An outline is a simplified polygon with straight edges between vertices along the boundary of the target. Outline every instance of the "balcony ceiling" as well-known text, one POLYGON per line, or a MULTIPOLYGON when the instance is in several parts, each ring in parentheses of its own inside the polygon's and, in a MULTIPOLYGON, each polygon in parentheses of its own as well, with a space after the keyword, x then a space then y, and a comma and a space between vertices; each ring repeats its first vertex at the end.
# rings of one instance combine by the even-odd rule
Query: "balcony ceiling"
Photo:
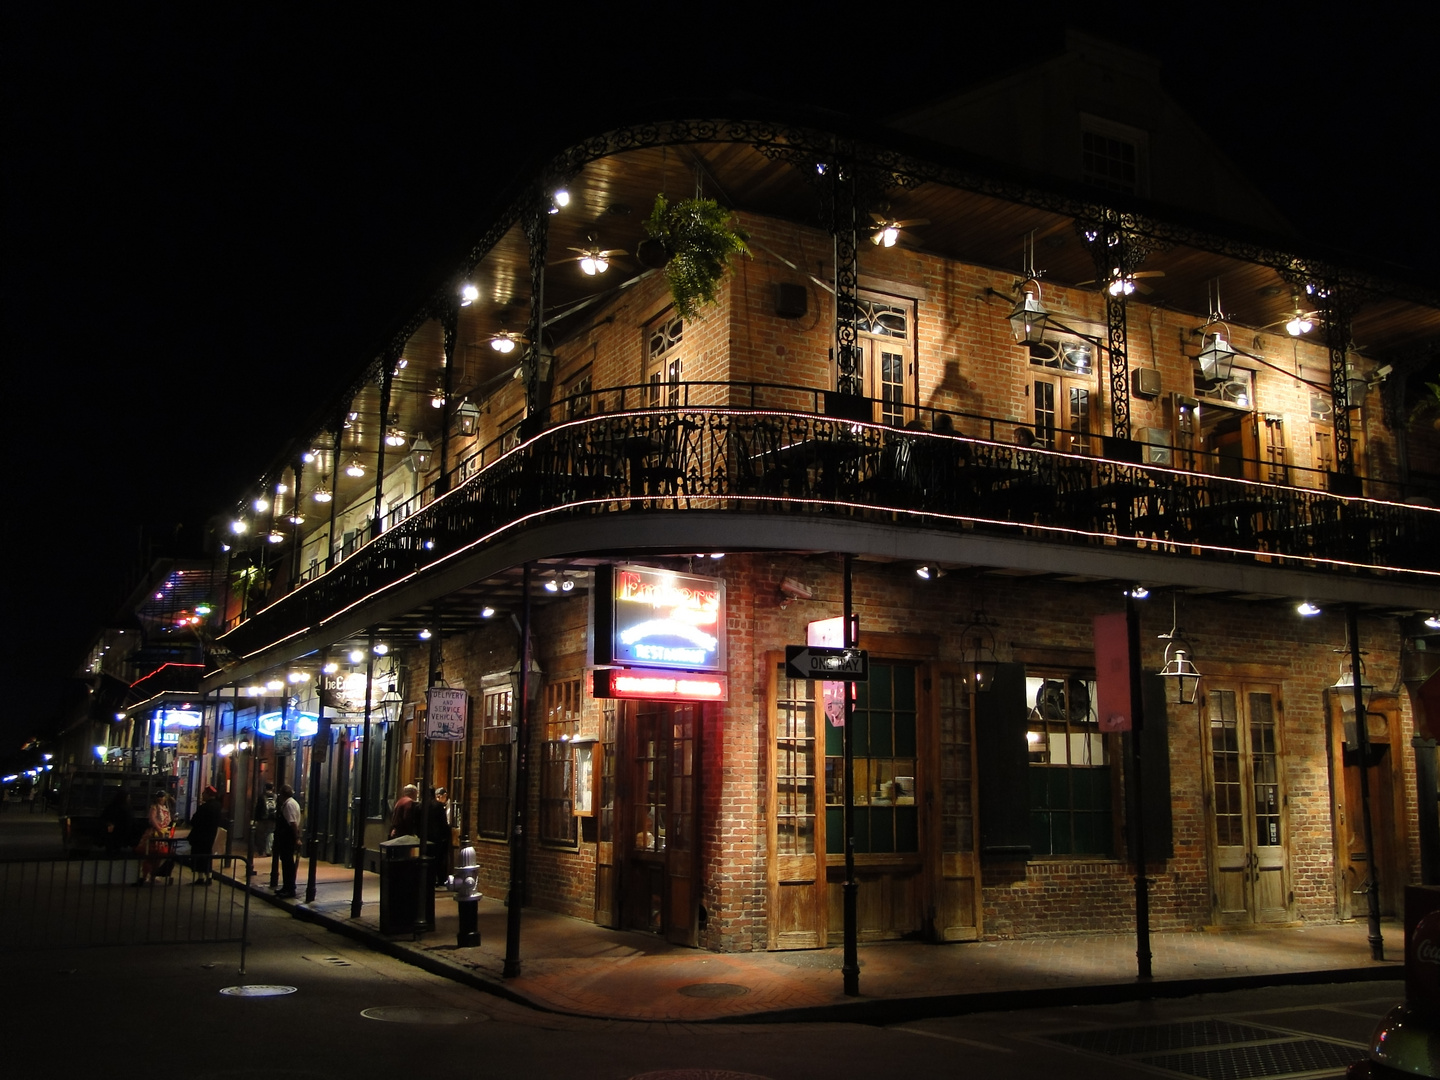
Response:
MULTIPOLYGON (((587 326, 605 298, 648 272, 635 255, 644 236, 643 223, 659 191, 674 200, 700 191, 730 207, 820 228, 820 194, 801 169, 740 143, 703 143, 629 150, 588 163, 567 185, 571 203, 551 217, 545 291, 548 346, 587 326), (580 271, 578 250, 593 246, 630 253, 614 257, 608 273, 590 278, 580 271)), ((1094 265, 1069 213, 927 181, 914 188, 888 192, 889 214, 900 219, 928 218, 928 224, 904 230, 902 242, 918 251, 1020 275, 1023 236, 1035 234, 1034 260, 1044 285, 1096 290, 1094 265)), ((326 476, 342 506, 371 492, 380 431, 392 425, 405 433, 407 446, 386 449, 388 462, 404 455, 418 433, 438 447, 441 415, 429 402, 444 377, 443 333, 433 318, 409 337, 387 415, 382 415, 378 378, 363 384, 350 402, 338 463, 333 460, 329 435, 317 436, 318 463, 305 471, 306 492, 326 476), (349 478, 342 470, 354 458, 367 470, 363 478, 349 478)), ((1202 246, 1203 235, 1195 232, 1196 246, 1177 243, 1149 254, 1139 269, 1159 274, 1142 280, 1136 302, 1193 314, 1198 328, 1209 310, 1208 293, 1219 280, 1226 317, 1233 327, 1285 338, 1283 325, 1295 311, 1294 291, 1275 268, 1202 246)), ((524 349, 503 356, 488 345, 500 331, 523 333, 529 323, 530 279, 527 242, 517 223, 483 257, 466 279, 479 289, 479 300, 461 310, 451 382, 451 401, 466 397, 484 409, 513 374, 524 349)), ((1356 349, 1378 359, 1440 336, 1440 308, 1412 299, 1370 298, 1352 319, 1356 349)), ((832 274, 828 245, 811 253, 818 262, 802 269, 824 280, 832 274)), ((862 275, 874 249, 862 240, 859 258, 862 275)))

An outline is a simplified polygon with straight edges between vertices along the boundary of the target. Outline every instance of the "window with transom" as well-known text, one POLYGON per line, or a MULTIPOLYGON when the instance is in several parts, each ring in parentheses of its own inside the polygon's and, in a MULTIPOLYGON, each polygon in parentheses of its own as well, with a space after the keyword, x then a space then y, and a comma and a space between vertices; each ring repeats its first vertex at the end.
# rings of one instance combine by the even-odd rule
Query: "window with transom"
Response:
POLYGON ((681 404, 679 384, 683 381, 684 367, 683 355, 684 325, 680 316, 668 315, 652 325, 647 336, 645 371, 645 381, 647 388, 647 406, 654 408, 681 404))
POLYGON ((548 683, 545 688, 540 797, 540 818, 541 838, 543 842, 572 846, 576 844, 578 832, 575 814, 576 774, 573 740, 578 735, 582 703, 580 678, 548 683))
POLYGON ((513 749, 512 693, 509 688, 496 688, 485 692, 482 698, 482 714, 480 734, 477 815, 477 832, 482 837, 495 840, 507 840, 509 833, 510 788, 510 766, 513 749))

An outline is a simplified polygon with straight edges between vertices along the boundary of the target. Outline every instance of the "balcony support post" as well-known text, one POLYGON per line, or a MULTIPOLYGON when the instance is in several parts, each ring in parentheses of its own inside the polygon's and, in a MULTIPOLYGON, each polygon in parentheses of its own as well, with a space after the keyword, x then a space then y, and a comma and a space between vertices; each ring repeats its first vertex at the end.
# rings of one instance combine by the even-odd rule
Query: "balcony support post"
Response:
MULTIPOLYGON (((382 363, 380 393, 380 411, 381 421, 377 426, 378 439, 376 472, 372 516, 372 538, 379 535, 383 527, 382 501, 385 473, 385 462, 387 426, 389 421, 391 396, 395 368, 400 358, 400 352, 396 350, 385 353, 382 363)), ((339 458, 337 453, 334 463, 335 472, 334 485, 338 489, 339 458)))
POLYGON ((522 425, 522 433, 527 437, 534 435, 544 426, 544 416, 548 387, 541 375, 543 348, 545 264, 548 252, 548 231, 551 203, 546 191, 542 188, 536 191, 523 215, 522 224, 527 241, 530 276, 530 315, 527 333, 528 341, 523 371, 525 381, 526 415, 522 425))
POLYGON ((1098 220, 1076 222, 1090 249, 1098 282, 1105 298, 1110 382, 1111 434, 1116 440, 1131 439, 1127 315, 1127 289, 1110 287, 1114 281, 1127 281, 1146 253, 1144 245, 1125 229, 1120 213, 1106 208, 1098 220))
POLYGON ((1315 290, 1320 299, 1330 363, 1335 461, 1336 472, 1347 476, 1354 475, 1354 460, 1350 421, 1349 376, 1347 361, 1351 338, 1351 321, 1356 305, 1350 297, 1343 295, 1339 289, 1321 286, 1315 290))
POLYGON ((458 298, 453 292, 444 303, 439 313, 444 335, 444 362, 442 387, 443 403, 441 411, 441 427, 439 443, 439 468, 436 486, 436 498, 443 494, 449 489, 449 442, 453 409, 451 400, 453 385, 452 375, 455 364, 455 354, 460 306, 458 298))
MULTIPOLYGON (((337 475, 329 479, 332 485, 329 507, 328 537, 326 567, 327 572, 335 566, 337 548, 335 532, 336 518, 340 502, 335 496, 338 485, 339 458, 343 434, 345 413, 339 411, 335 418, 332 436, 331 466, 337 475)), ((377 470, 383 465, 384 439, 386 418, 382 415, 382 420, 380 426, 380 456, 377 460, 377 470)))
POLYGON ((857 325, 858 299, 859 194, 857 178, 853 166, 832 161, 828 168, 829 224, 834 243, 835 329, 832 356, 837 368, 836 387, 839 393, 858 396, 863 393, 857 325))

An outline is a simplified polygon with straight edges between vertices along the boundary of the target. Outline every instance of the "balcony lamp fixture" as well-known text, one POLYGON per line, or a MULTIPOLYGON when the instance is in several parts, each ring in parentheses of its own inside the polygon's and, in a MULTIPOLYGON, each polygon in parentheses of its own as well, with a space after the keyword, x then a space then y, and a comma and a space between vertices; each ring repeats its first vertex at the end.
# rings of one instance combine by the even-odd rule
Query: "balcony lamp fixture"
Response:
POLYGON ((297 509, 293 509, 291 513, 287 515, 286 520, 293 525, 299 525, 303 524, 305 519, 303 514, 299 513, 297 509))
POLYGON ((254 509, 257 513, 263 513, 269 510, 270 505, 268 500, 263 495, 255 499, 252 504, 254 509))
POLYGON ((496 613, 496 609, 492 606, 486 605, 481 608, 480 613, 481 617, 486 619, 493 618, 496 613))
MULTIPOLYGON (((1342 662, 1342 670, 1336 682, 1329 688, 1340 697, 1342 712, 1342 724, 1346 748, 1353 749, 1358 747, 1358 733, 1356 721, 1355 684, 1352 665, 1348 656, 1342 662)), ((1362 705, 1368 713, 1368 707, 1375 690, 1375 685, 1367 679, 1363 659, 1361 665, 1361 681, 1360 686, 1362 705)))
POLYGON ((961 632, 961 666, 964 677, 977 692, 986 692, 992 688, 999 665, 996 649, 995 623, 984 611, 982 603, 972 615, 970 621, 961 632))
POLYGON ((365 660, 365 651, 357 648, 350 651, 348 658, 350 664, 357 665, 365 660))
POLYGON ((1433 614, 1424 619, 1424 624, 1427 628, 1440 630, 1440 615, 1433 614))
POLYGON ((422 628, 418 633, 418 638, 423 641, 429 641, 433 635, 429 628, 422 628))
POLYGON ((327 485, 328 475, 322 475, 321 482, 312 494, 312 498, 319 503, 329 503, 332 499, 332 494, 327 485))
POLYGON ((1193 654, 1193 649, 1178 627, 1178 600, 1172 593, 1172 629, 1167 633, 1158 635, 1158 639, 1167 641, 1162 669, 1158 674, 1164 679, 1173 680, 1176 687, 1178 704, 1191 705, 1196 701, 1200 681, 1202 676, 1190 658, 1193 654))
POLYGON ((292 684, 298 684, 308 682, 310 678, 310 673, 303 671, 293 671, 288 674, 287 679, 292 684))
POLYGON ((289 489, 287 484, 282 481, 276 483, 275 490, 278 495, 283 495, 287 493, 289 489))
POLYGON ((467 282, 462 285, 460 293, 462 307, 469 307, 479 299, 479 290, 473 283, 467 282))
POLYGON ((1297 605, 1296 610, 1302 617, 1310 617, 1321 614, 1322 609, 1307 600, 1297 605))
POLYGON ((563 188, 559 188, 552 192, 550 200, 549 213, 553 215, 559 213, 560 210, 568 205, 570 201, 570 196, 569 191, 563 188))
POLYGON ((411 445, 411 452, 409 456, 410 463, 415 472, 419 473, 428 469, 433 453, 433 447, 421 433, 416 438, 411 445))
POLYGON ((1134 275, 1123 273, 1120 267, 1114 267, 1111 272, 1109 282, 1106 287, 1107 292, 1113 297, 1132 295, 1136 288, 1134 275))
POLYGON ((472 436, 476 434, 481 411, 476 405, 465 398, 457 408, 456 412, 460 433, 465 436, 472 436))
POLYGON ((1125 595, 1136 600, 1142 600, 1147 599, 1150 595, 1150 590, 1142 584, 1137 584, 1125 592, 1125 595))
POLYGON ((324 674, 334 674, 338 672, 339 667, 338 663, 332 661, 327 663, 323 666, 322 670, 324 674))
POLYGON ((346 475, 356 479, 365 476, 365 469, 357 457, 353 455, 345 469, 346 475))
POLYGON ((1313 328, 1314 324, 1310 314, 1302 312, 1299 305, 1297 296, 1296 307, 1293 317, 1285 323, 1285 328, 1288 334, 1293 337, 1299 337, 1310 332, 1313 328))
POLYGON ((389 647, 386 643, 381 642, 376 644, 373 648, 374 653, 379 656, 387 655, 389 651, 389 647))
POLYGON ((1024 283, 1024 292, 1010 313, 1009 318, 1016 343, 1028 345, 1039 344, 1043 342, 1047 326, 1050 320, 1050 314, 1042 305, 1039 294, 1040 290, 1039 283, 1031 280, 1024 283))
POLYGON ((1210 312, 1199 332, 1204 343, 1198 357, 1202 375, 1210 384, 1221 383, 1229 380, 1236 349, 1228 342, 1229 330, 1225 320, 1219 294, 1219 279, 1214 282, 1213 294, 1207 283, 1207 298, 1210 303, 1210 312))
POLYGON ((915 572, 916 576, 925 581, 932 581, 937 580, 946 573, 939 567, 932 564, 921 564, 915 568, 915 572))
POLYGON ((442 386, 437 386, 431 396, 430 403, 433 409, 440 409, 444 408, 446 401, 446 394, 442 386))
POLYGON ((307 464, 313 463, 318 459, 319 451, 311 449, 302 453, 301 458, 302 463, 307 464))
POLYGON ((231 532, 236 535, 242 535, 248 531, 248 523, 242 519, 231 520, 230 527, 231 532))
POLYGON ((273 692, 283 689, 284 685, 282 681, 278 679, 273 679, 266 682, 264 688, 273 692))
POLYGON ((267 535, 267 541, 273 544, 278 544, 283 542, 285 538, 284 533, 273 526, 267 535))

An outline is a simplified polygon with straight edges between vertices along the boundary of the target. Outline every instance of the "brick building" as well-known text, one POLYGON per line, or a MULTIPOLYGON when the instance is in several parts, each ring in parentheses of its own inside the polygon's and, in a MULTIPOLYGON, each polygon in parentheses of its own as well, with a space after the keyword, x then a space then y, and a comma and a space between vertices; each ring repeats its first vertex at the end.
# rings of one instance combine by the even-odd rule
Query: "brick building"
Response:
POLYGON ((527 903, 715 950, 823 947, 841 932, 845 730, 854 740, 852 799, 861 940, 917 935, 936 942, 1132 926, 1136 823, 1143 821, 1154 928, 1240 926, 1352 917, 1369 866, 1378 867, 1381 906, 1394 911, 1404 882, 1440 876, 1433 707, 1440 598, 1440 440, 1422 389, 1440 338, 1437 291, 1303 242, 1166 100, 1146 60, 1079 38, 1026 82, 1036 100, 980 90, 870 132, 827 117, 683 117, 598 133, 539 164, 437 286, 241 501, 222 557, 233 587, 205 687, 220 731, 255 731, 268 760, 264 716, 313 718, 293 760, 326 858, 372 857, 399 786, 411 781, 451 788, 457 832, 475 843, 487 893, 505 890, 519 842, 527 903), (716 198, 750 239, 700 318, 682 318, 641 226, 656 196, 716 198), (1131 610, 1139 627, 1144 787, 1135 806, 1135 742, 1102 711, 1094 619, 1131 610), (786 675, 785 647, 842 645, 848 603, 870 666, 846 721, 843 689, 786 675), (424 739, 427 686, 465 689, 470 719, 456 741, 424 739), (1363 725, 1340 681, 1354 626, 1369 700, 1363 725), (1191 702, 1160 672, 1182 647, 1203 677, 1191 702), (1367 761, 1374 852, 1363 841, 1360 761, 1367 761), (1018 140, 997 101, 1037 123, 1018 140))

